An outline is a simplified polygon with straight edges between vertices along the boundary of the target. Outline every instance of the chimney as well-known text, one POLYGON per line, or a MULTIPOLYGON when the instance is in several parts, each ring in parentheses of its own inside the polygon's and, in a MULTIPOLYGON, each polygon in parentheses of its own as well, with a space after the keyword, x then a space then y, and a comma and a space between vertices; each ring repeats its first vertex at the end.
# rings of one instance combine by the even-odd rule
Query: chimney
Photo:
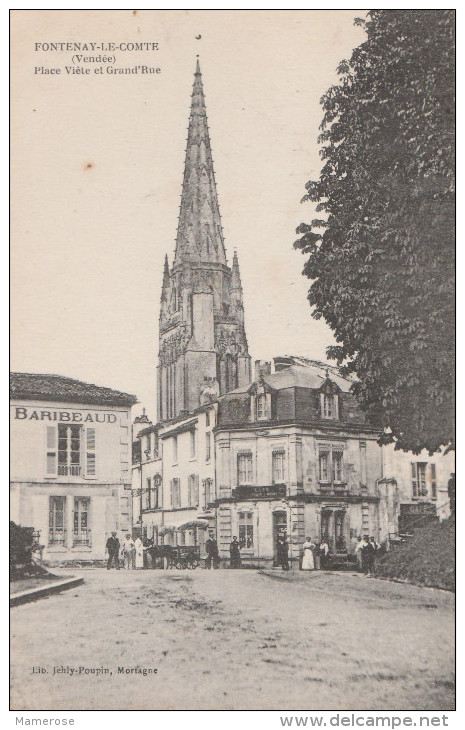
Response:
POLYGON ((271 375, 271 362, 269 361, 255 360, 255 380, 257 381, 263 376, 271 375))
POLYGON ((281 356, 273 358, 275 369, 275 373, 286 369, 290 367, 294 364, 292 357, 286 356, 281 356))

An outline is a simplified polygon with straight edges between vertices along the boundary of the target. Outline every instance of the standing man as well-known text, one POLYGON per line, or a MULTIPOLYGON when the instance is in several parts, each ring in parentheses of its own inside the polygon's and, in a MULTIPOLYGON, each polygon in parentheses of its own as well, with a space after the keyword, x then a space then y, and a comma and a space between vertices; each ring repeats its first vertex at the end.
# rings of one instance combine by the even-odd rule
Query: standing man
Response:
POLYGON ((135 560, 135 544, 130 534, 128 533, 125 538, 122 549, 122 554, 124 561, 124 567, 127 569, 133 569, 135 560))
POLYGON ((210 569, 213 562, 213 568, 218 568, 218 562, 219 556, 217 542, 211 533, 205 543, 205 547, 207 554, 205 566, 208 569, 210 569))
POLYGON ((327 559, 329 552, 329 547, 327 542, 324 536, 319 546, 320 560, 320 568, 323 570, 327 568, 327 559))
POLYGON ((455 515, 456 490, 456 480, 455 473, 451 473, 448 482, 448 494, 451 514, 455 515))
POLYGON ((120 569, 119 558, 120 541, 117 537, 117 532, 112 532, 106 543, 106 548, 108 555, 107 570, 110 570, 112 562, 114 561, 115 567, 118 571, 120 569))
POLYGON ((363 571, 367 577, 372 577, 373 566, 374 564, 375 549, 373 545, 369 540, 368 536, 364 536, 362 545, 361 549, 362 567, 363 571))
POLYGON ((288 551, 289 550, 288 545, 286 538, 283 536, 278 539, 277 552, 278 563, 281 565, 282 569, 287 571, 289 570, 288 551))
POLYGON ((236 569, 241 567, 240 546, 238 540, 234 535, 233 540, 230 544, 230 568, 236 569))

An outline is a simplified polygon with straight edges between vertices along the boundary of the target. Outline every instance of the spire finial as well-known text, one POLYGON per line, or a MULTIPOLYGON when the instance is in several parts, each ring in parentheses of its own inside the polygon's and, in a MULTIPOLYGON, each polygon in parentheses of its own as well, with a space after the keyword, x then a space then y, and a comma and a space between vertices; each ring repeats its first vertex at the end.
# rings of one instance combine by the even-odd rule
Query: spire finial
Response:
POLYGON ((201 75, 200 65, 199 60, 199 55, 196 56, 197 59, 196 64, 196 68, 195 75, 201 75))
POLYGON ((241 281, 237 251, 236 247, 233 254, 232 273, 232 279, 231 281, 233 289, 242 289, 241 281))

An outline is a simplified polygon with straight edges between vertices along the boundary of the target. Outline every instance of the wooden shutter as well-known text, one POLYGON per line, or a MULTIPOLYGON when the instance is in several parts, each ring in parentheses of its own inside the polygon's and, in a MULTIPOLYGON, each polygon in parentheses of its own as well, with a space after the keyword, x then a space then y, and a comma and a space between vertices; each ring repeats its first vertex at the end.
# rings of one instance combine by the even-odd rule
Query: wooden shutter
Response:
POLYGON ((47 426, 47 432, 46 436, 47 440, 46 445, 46 475, 57 475, 57 426, 47 426))
POLYGON ((96 446, 95 439, 95 428, 86 428, 86 476, 95 476, 96 472, 96 455, 95 450, 96 446))
POLYGON ((433 462, 430 466, 431 480, 431 495, 432 499, 436 499, 437 497, 437 492, 436 471, 436 466, 433 462))
POLYGON ((417 470, 417 466, 415 462, 412 462, 411 465, 412 487, 412 493, 414 497, 418 496, 418 487, 417 470))

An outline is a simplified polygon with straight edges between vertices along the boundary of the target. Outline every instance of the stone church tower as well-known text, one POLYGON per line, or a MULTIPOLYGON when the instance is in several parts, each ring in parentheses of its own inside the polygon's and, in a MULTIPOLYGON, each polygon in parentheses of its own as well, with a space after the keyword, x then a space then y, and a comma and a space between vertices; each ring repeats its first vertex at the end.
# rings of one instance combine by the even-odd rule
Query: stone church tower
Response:
POLYGON ((170 270, 167 255, 165 259, 159 322, 158 405, 157 421, 166 421, 193 411, 202 403, 218 395, 250 382, 250 359, 245 331, 241 281, 237 253, 233 257, 232 268, 228 267, 219 210, 200 67, 198 60, 193 87, 182 192, 174 261, 170 270))

